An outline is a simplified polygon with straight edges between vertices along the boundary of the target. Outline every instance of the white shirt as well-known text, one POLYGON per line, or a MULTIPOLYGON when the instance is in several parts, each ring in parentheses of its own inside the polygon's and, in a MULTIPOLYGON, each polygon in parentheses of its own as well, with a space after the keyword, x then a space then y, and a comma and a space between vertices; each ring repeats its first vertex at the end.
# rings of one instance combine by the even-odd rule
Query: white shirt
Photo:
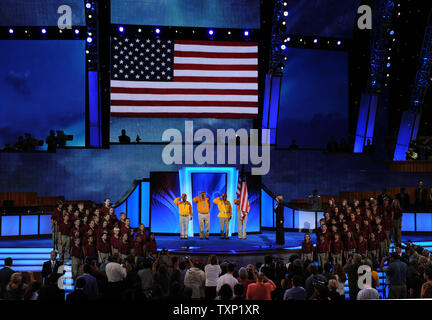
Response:
POLYGON ((367 287, 358 292, 357 296, 357 300, 376 300, 380 299, 378 291, 375 288, 367 287))
POLYGON ((237 279, 235 279, 232 275, 232 274, 227 273, 222 276, 218 278, 217 283, 217 289, 216 287, 217 292, 219 292, 221 287, 225 284, 231 285, 230 286, 233 291, 234 290, 234 286, 238 283, 237 279))
POLYGON ((105 270, 106 275, 108 279, 108 282, 117 282, 121 281, 125 278, 127 274, 126 269, 116 262, 111 262, 106 265, 105 270))
POLYGON ((340 295, 345 296, 345 290, 344 283, 340 281, 339 276, 336 274, 335 276, 338 283, 338 287, 336 291, 337 291, 340 295))
POLYGON ((216 287, 217 285, 217 281, 221 272, 221 269, 219 265, 217 264, 215 265, 207 264, 204 269, 206 278, 205 286, 210 287, 216 287))

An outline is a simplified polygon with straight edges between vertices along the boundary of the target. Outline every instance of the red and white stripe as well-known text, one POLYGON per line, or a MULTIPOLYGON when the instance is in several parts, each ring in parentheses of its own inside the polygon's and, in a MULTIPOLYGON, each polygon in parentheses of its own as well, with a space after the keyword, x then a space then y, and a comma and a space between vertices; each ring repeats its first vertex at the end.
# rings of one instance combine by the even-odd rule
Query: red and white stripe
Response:
POLYGON ((174 44, 174 80, 170 82, 156 81, 133 81, 111 80, 111 115, 116 116, 149 117, 202 117, 225 118, 256 118, 258 114, 258 47, 256 42, 200 41, 176 40, 174 44))
POLYGON ((244 219, 250 210, 250 204, 248 199, 248 195, 247 186, 246 180, 242 180, 242 179, 239 175, 237 190, 236 194, 238 199, 240 199, 240 210, 242 214, 242 220, 244 220, 244 219))

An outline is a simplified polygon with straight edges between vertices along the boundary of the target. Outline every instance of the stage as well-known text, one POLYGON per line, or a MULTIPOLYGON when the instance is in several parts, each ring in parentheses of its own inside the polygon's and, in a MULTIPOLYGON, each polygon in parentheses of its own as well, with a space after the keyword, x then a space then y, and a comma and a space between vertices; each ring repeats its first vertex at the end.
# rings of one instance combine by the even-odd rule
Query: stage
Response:
MULTIPOLYGON (((246 240, 239 240, 235 235, 227 240, 223 240, 216 236, 210 236, 210 240, 200 240, 198 236, 184 240, 180 240, 178 236, 162 236, 160 235, 156 237, 158 249, 166 248, 172 255, 182 257, 187 255, 193 258, 200 258, 206 262, 207 257, 212 254, 216 254, 220 260, 225 259, 236 262, 239 265, 263 261, 264 256, 271 255, 282 257, 287 261, 291 254, 299 251, 304 237, 304 232, 285 232, 285 245, 281 246, 275 244, 275 231, 264 231, 261 233, 248 235, 246 240)), ((42 267, 43 262, 49 260, 49 254, 52 249, 51 243, 51 239, 43 239, 5 240, 0 241, 0 268, 3 264, 5 258, 10 257, 14 258, 13 269, 17 271, 40 271, 42 267)), ((429 249, 432 245, 428 236, 412 235, 404 235, 402 238, 403 241, 411 240, 429 249)), ((312 233, 312 241, 316 243, 316 237, 312 233)))

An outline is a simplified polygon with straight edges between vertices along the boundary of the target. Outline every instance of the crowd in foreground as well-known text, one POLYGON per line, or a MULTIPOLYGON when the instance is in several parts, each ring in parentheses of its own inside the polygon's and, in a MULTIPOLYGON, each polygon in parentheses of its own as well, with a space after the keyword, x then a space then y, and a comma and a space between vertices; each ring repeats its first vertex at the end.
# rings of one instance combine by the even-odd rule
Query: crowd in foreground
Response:
MULTIPOLYGON (((232 261, 225 260, 221 261, 213 255, 205 262, 199 259, 181 258, 159 253, 154 257, 141 257, 137 260, 131 254, 124 259, 118 254, 109 257, 108 261, 101 264, 94 260, 85 262, 79 269, 74 290, 66 295, 66 300, 76 301, 95 300, 168 300, 172 301, 213 300, 311 300, 342 301, 346 299, 344 284, 348 279, 349 291, 349 299, 354 300, 381 299, 376 287, 388 287, 389 298, 432 298, 432 264, 429 254, 422 247, 409 245, 405 249, 397 246, 388 259, 384 258, 381 264, 375 264, 368 258, 356 253, 344 265, 327 263, 322 267, 308 261, 303 261, 298 254, 292 254, 287 262, 281 257, 266 256, 263 262, 241 266, 232 261), (371 282, 365 281, 361 288, 358 287, 359 271, 360 266, 370 268, 371 282), (386 272, 386 282, 379 284, 378 271, 386 272)), ((43 281, 36 280, 32 272, 13 272, 13 261, 9 257, 5 262, 5 267, 0 272, 0 295, 3 300, 56 300, 61 301, 65 299, 65 291, 59 287, 59 278, 63 275, 57 272, 60 264, 57 258, 57 253, 53 250, 50 260, 45 263, 43 269, 43 281)))

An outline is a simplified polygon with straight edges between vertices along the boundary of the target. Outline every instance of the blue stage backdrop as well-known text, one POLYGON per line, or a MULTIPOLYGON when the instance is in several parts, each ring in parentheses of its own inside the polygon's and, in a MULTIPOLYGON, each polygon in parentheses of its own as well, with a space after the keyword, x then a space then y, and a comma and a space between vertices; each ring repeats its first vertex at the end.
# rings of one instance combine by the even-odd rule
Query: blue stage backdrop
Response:
POLYGON ((241 28, 260 29, 260 1, 258 0, 193 0, 111 0, 111 19, 113 24, 125 24, 167 26, 196 27, 231 28, 241 28))
POLYGON ((60 6, 65 5, 70 6, 72 15, 72 26, 85 26, 85 21, 84 0, 0 0, 0 26, 57 26, 58 19, 63 13, 59 14, 57 11, 60 6))
POLYGON ((287 3, 288 16, 286 20, 287 32, 290 34, 294 34, 308 36, 334 37, 351 38, 356 22, 357 10, 360 4, 360 0, 346 0, 342 1, 338 0, 289 0, 287 3))
MULTIPOLYGON (((7 144, 14 145, 18 137, 30 132, 36 139, 45 140, 51 130, 62 130, 67 134, 75 135, 73 141, 68 141, 67 146, 85 146, 85 40, 0 40, 0 113, 0 148, 7 144)), ((45 143, 43 149, 47 149, 45 143)))
POLYGON ((287 53, 288 58, 282 81, 276 141, 278 147, 289 147, 294 138, 301 148, 324 148, 333 135, 339 143, 342 138, 348 140, 348 56, 346 52, 335 51, 288 48, 287 53))
MULTIPOLYGON (((179 177, 178 172, 167 173, 151 172, 150 176, 151 194, 150 204, 151 208, 151 231, 159 233, 180 233, 178 208, 174 203, 174 199, 180 196, 179 177)), ((227 187, 226 182, 227 177, 225 173, 192 173, 192 190, 193 196, 197 196, 203 190, 207 192, 207 195, 210 199, 210 233, 219 234, 220 230, 218 215, 218 208, 212 201, 225 192, 227 187)), ((247 228, 247 232, 260 232, 260 177, 256 176, 247 175, 248 192, 251 209, 248 215, 247 228)), ((195 235, 199 233, 199 227, 197 207, 193 202, 193 227, 195 235)), ((232 232, 237 234, 237 219, 235 225, 232 232)), ((238 219, 235 212, 235 205, 232 203, 234 214, 233 218, 238 219)), ((192 202, 192 198, 189 196, 188 201, 192 202)))
MULTIPOLYGON (((192 192, 194 197, 199 195, 201 191, 206 190, 207 196, 210 200, 210 233, 216 233, 220 232, 219 220, 217 216, 219 212, 217 205, 213 204, 213 200, 221 195, 226 192, 227 181, 227 177, 225 173, 192 173, 192 192)), ((199 233, 199 226, 197 205, 193 202, 194 226, 194 234, 199 233)))

